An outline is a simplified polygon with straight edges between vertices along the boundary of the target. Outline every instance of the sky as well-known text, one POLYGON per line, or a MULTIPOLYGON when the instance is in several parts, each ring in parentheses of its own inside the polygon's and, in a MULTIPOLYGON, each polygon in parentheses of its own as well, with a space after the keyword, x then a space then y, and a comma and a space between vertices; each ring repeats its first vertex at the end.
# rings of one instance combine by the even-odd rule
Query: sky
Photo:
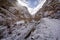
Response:
POLYGON ((23 6, 26 6, 27 7, 29 12, 30 12, 31 15, 34 15, 42 6, 45 2, 47 0, 16 0, 19 2, 17 3, 23 6))
POLYGON ((20 0, 25 3, 30 7, 33 8, 37 7, 37 5, 38 5, 40 1, 38 0, 20 0))
POLYGON ((39 1, 37 0, 29 0, 27 1, 29 5, 28 6, 32 7, 30 8, 35 8, 39 3, 39 1))

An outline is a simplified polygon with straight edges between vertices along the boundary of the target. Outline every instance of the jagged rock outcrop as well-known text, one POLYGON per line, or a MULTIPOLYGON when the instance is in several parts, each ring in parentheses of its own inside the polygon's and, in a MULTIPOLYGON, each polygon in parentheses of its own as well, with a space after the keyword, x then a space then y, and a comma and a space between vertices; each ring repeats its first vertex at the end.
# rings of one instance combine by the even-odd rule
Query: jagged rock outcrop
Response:
POLYGON ((29 17, 30 19, 31 17, 31 16, 28 11, 28 10, 25 6, 21 6, 21 4, 19 8, 18 8, 15 3, 15 5, 11 4, 15 2, 13 0, 11 3, 11 0, 5 0, 7 1, 1 0, 1 3, 0 4, 3 4, 1 5, 0 6, 1 11, 0 12, 2 11, 3 12, 7 15, 4 16, 9 16, 15 20, 26 20, 26 19, 30 21, 29 17), (6 3, 5 4, 5 2, 6 2, 6 3))
POLYGON ((37 15, 41 14, 42 15, 44 16, 42 17, 47 17, 60 19, 60 0, 46 0, 46 1, 42 7, 36 14, 37 15))

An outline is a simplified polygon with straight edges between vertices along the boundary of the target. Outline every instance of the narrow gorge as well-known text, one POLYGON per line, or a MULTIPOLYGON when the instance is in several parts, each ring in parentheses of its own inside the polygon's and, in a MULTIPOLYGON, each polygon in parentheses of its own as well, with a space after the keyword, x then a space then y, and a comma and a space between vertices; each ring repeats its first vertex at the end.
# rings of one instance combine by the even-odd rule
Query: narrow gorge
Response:
POLYGON ((23 5, 21 1, 20 5, 17 0, 0 0, 0 40, 60 40, 60 0, 45 0, 47 1, 41 0, 36 1, 38 0, 19 0, 22 1, 25 3, 27 3, 29 4, 27 7, 24 3, 23 5), (33 3, 28 3, 30 2, 31 2, 33 3), (41 1, 41 5, 40 3, 41 1), (24 4, 25 6, 23 6, 24 4), (31 15, 32 14, 34 15, 31 15))

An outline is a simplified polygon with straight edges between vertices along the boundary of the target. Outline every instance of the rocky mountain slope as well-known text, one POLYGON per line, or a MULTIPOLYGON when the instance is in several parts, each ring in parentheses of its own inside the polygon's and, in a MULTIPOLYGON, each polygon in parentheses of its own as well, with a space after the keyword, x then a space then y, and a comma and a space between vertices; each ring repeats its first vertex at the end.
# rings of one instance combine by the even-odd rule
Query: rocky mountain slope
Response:
POLYGON ((42 7, 36 14, 36 15, 40 15, 38 14, 43 15, 43 17, 47 17, 52 18, 60 19, 60 0, 46 0, 46 1, 42 7))

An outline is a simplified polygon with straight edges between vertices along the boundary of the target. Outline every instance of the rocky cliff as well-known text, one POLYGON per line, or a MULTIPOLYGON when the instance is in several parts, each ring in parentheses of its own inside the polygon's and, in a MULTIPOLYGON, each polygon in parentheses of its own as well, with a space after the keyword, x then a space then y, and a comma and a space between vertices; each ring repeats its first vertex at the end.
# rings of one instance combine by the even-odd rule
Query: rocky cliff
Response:
POLYGON ((43 17, 47 17, 60 19, 60 0, 46 0, 46 1, 42 7, 36 14, 37 15, 41 14, 43 17))
POLYGON ((24 6, 19 5, 21 6, 18 8, 19 7, 15 5, 17 5, 16 2, 18 1, 14 0, 0 0, 0 39, 3 38, 5 38, 9 36, 9 34, 13 33, 12 32, 12 29, 14 25, 19 24, 17 23, 26 23, 31 21, 31 16, 28 11, 28 9, 24 6), (24 21, 22 21, 22 20, 23 20, 24 21), (21 21, 21 22, 20 22, 20 21, 21 21))

